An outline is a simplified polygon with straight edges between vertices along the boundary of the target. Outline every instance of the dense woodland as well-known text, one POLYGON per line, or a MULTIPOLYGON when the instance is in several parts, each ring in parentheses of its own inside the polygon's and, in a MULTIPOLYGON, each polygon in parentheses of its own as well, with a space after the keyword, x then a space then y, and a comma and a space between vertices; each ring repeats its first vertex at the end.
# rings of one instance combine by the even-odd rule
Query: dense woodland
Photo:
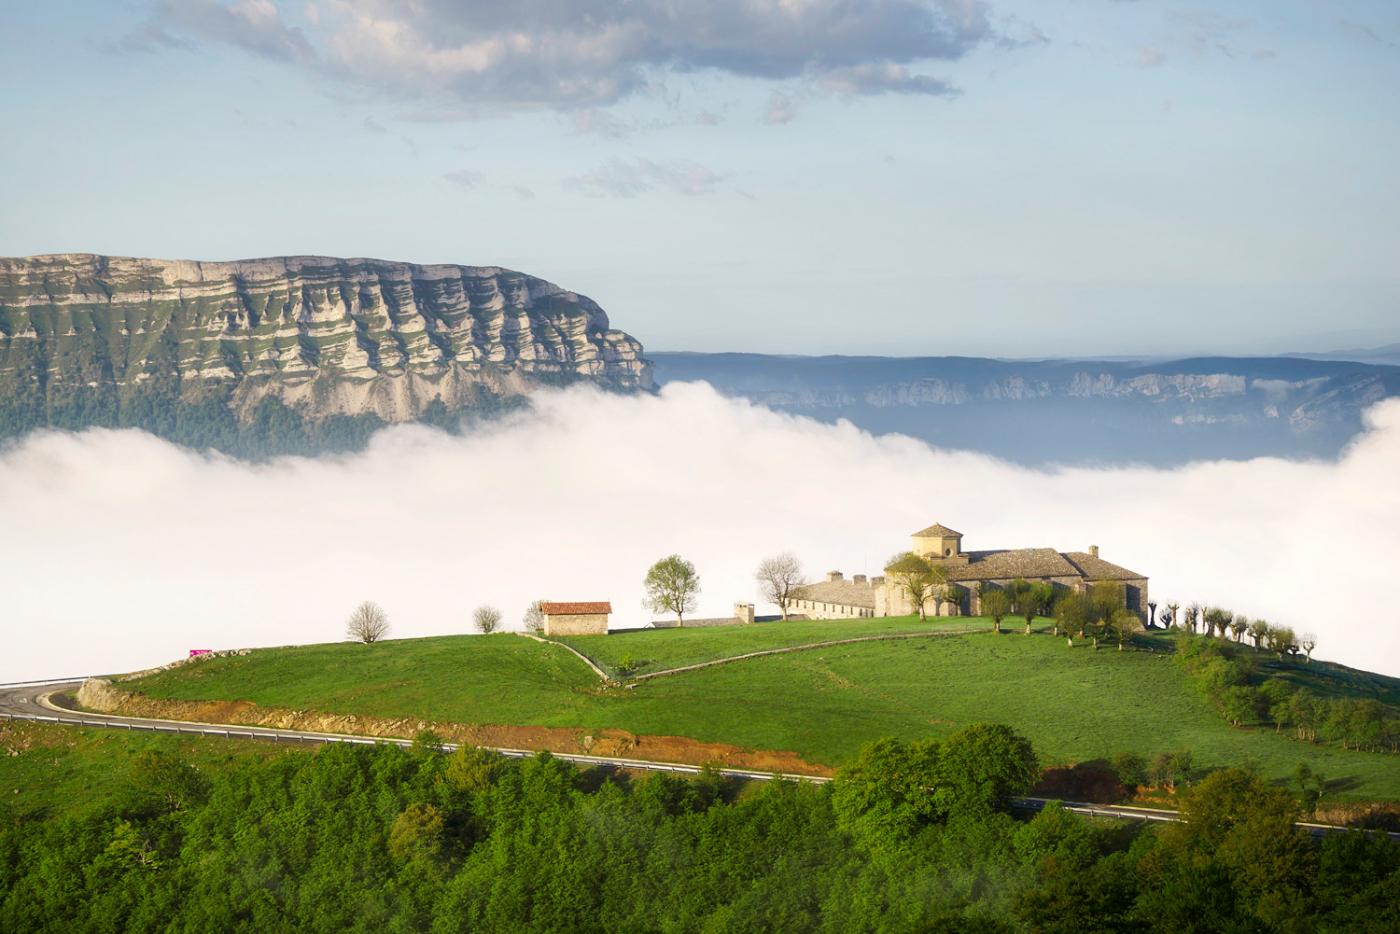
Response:
POLYGON ((1359 831, 1314 842, 1293 827, 1298 801, 1247 771, 1227 768, 1207 775, 1181 796, 1187 824, 1146 828, 1085 819, 1053 807, 1032 817, 1007 812, 1005 797, 1027 789, 1039 772, 1030 744, 1006 727, 977 725, 939 741, 873 743, 828 786, 774 782, 738 786, 712 773, 692 781, 662 774, 639 777, 583 772, 546 754, 520 762, 472 749, 443 754, 426 735, 412 748, 342 746, 245 758, 202 769, 170 752, 150 750, 122 765, 131 775, 112 795, 62 814, 0 813, 0 931, 809 931, 1392 931, 1400 929, 1400 845, 1359 831))

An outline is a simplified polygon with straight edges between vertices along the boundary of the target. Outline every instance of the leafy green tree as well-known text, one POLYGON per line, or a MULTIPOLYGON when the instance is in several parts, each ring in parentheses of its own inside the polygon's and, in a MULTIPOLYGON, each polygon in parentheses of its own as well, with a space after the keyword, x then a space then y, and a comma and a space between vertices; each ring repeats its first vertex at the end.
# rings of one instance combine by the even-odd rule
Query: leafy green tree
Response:
POLYGON ((1002 620, 1012 612, 1012 600, 1005 590, 997 587, 988 586, 983 588, 980 597, 980 609, 982 614, 991 618, 993 622, 993 631, 1000 634, 1002 620))
POLYGON ((1256 649, 1261 648, 1264 644, 1271 627, 1264 619, 1254 619, 1249 622, 1247 629, 1248 634, 1253 642, 1256 649))
POLYGON ((904 846, 920 828, 943 815, 933 790, 940 779, 939 763, 940 745, 935 739, 906 743, 887 738, 864 745, 854 761, 841 770, 832 782, 831 803, 838 825, 856 839, 862 847, 874 853, 891 854, 904 846))
POLYGON ((1109 630, 1115 635, 1119 652, 1123 651, 1126 644, 1141 627, 1140 621, 1137 614, 1125 609, 1121 609, 1114 612, 1108 623, 1109 630))
POLYGON ((1029 740, 1004 724, 973 724, 954 733, 944 741, 937 759, 935 800, 947 812, 955 809, 992 810, 1006 807, 1009 798, 1026 794, 1039 779, 1040 771, 1037 758, 1029 740))
POLYGON ((1081 638, 1092 621, 1092 611, 1086 595, 1076 591, 1067 593, 1057 601, 1054 612, 1058 627, 1063 627, 1066 633, 1068 642, 1072 647, 1074 633, 1078 631, 1081 638))
POLYGON ((439 854, 445 834, 445 822, 442 814, 434 804, 414 802, 408 805, 397 817, 390 828, 387 845, 390 853, 398 859, 419 858, 432 858, 439 854))
POLYGON ((926 620, 926 603, 935 597, 947 579, 947 568, 941 565, 935 565, 923 557, 912 552, 904 552, 891 559, 886 565, 885 574, 907 598, 915 610, 921 622, 926 620))
POLYGON ((1007 586, 1016 614, 1025 620, 1025 635, 1032 634, 1032 624, 1035 617, 1046 611, 1053 597, 1053 589, 1048 582, 1031 582, 1021 578, 1013 581, 1007 586))
POLYGON ((700 580, 693 564, 678 555, 674 554, 657 561, 649 570, 644 581, 647 607, 655 612, 673 612, 682 625, 685 614, 694 610, 700 589, 700 580))

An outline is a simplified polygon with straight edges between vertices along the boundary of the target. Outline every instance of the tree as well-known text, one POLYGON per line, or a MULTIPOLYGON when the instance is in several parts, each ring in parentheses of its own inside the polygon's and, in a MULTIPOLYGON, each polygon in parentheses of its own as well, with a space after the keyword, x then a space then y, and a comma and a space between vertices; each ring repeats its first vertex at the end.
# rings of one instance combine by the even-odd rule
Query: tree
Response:
POLYGON ((1159 614, 1158 619, 1163 629, 1172 629, 1175 625, 1175 616, 1170 608, 1163 608, 1159 614))
POLYGON ((365 601, 354 610, 347 623, 347 638, 367 644, 371 644, 380 640, 388 634, 390 627, 386 613, 379 605, 371 601, 365 601))
POLYGON ((921 622, 926 620, 925 602, 933 598, 947 580, 947 567, 934 565, 926 559, 911 552, 904 552, 892 558, 885 568, 886 574, 907 597, 916 610, 921 622))
POLYGON ((1244 633, 1248 630, 1249 622, 1248 617, 1243 614, 1236 614, 1230 622, 1229 625, 1230 632, 1235 642, 1239 643, 1244 633))
POLYGON ((1265 642, 1270 627, 1266 620, 1260 619, 1255 619, 1249 622, 1247 631, 1249 636, 1253 642, 1256 649, 1259 649, 1265 642))
POLYGON ((489 634, 495 631, 502 619, 502 612, 492 605, 484 605, 477 608, 473 614, 473 622, 477 630, 483 634, 489 634))
POLYGON ((994 625, 994 632, 1000 634, 1002 620, 1012 612, 1012 600, 1006 591, 1000 588, 990 588, 981 593, 981 610, 982 614, 991 618, 994 625))
POLYGON ((1126 594, 1124 585, 1117 581, 1097 581, 1091 585, 1088 593, 1093 624, 1106 625, 1117 611, 1126 608, 1126 594))
POLYGON ((1122 609, 1114 612, 1107 624, 1116 637, 1119 651, 1123 651, 1125 644, 1137 630, 1140 626, 1140 621, 1137 615, 1131 611, 1122 609))
POLYGON ((1022 579, 1011 581, 1007 588, 1010 595, 1015 613, 1025 620, 1025 635, 1031 635, 1033 619, 1047 610, 1053 597, 1053 590, 1050 584, 1043 582, 1032 582, 1022 579))
POLYGON ((1006 807, 1008 798, 1024 795, 1040 777, 1040 769, 1031 742, 1007 725, 979 723, 970 725, 954 733, 943 742, 936 763, 937 781, 933 798, 946 811, 957 809, 989 810, 1006 807))
POLYGON ((1082 638, 1091 621, 1092 614, 1087 596, 1078 592, 1071 592, 1064 595, 1057 603, 1054 611, 1058 626, 1062 625, 1065 629, 1069 646, 1073 646, 1073 635, 1077 629, 1082 638))
POLYGON ((700 580, 693 564, 674 553, 658 561, 649 570, 644 581, 646 593, 646 606, 653 611, 674 613, 681 624, 686 613, 694 610, 700 589, 700 580))
POLYGON ((788 607, 791 591, 803 583, 801 564, 793 554, 787 552, 765 559, 759 565, 755 577, 759 584, 761 593, 766 600, 777 605, 784 620, 788 619, 788 607))
POLYGON ((1179 608, 1179 604, 1174 601, 1169 603, 1168 602, 1166 609, 1170 613, 1168 628, 1174 628, 1177 623, 1177 615, 1179 608))
POLYGON ((1299 643, 1306 655, 1307 661, 1311 662, 1311 656, 1317 645, 1317 637, 1311 633, 1304 633, 1301 637, 1299 643))
POLYGON ((1195 634, 1202 612, 1202 607, 1197 603, 1192 603, 1184 610, 1184 618, 1187 630, 1195 634))
POLYGON ((1155 625, 1156 617, 1156 611, 1157 603, 1154 601, 1148 601, 1147 605, 1148 609, 1146 627, 1151 628, 1155 625))
POLYGON ((542 600, 536 600, 530 604, 523 616, 522 621, 525 631, 539 635, 544 629, 544 616, 541 608, 542 600))

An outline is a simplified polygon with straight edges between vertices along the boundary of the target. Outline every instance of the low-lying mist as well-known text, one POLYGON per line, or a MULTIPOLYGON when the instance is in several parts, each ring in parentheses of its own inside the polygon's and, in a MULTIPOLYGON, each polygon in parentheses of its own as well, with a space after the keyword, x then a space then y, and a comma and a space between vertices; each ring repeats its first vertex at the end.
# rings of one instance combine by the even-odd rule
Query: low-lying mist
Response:
POLYGON ((798 555, 813 580, 828 569, 876 574, 886 558, 908 546, 908 533, 937 520, 960 530, 967 549, 1025 546, 1080 550, 1097 543, 1104 558, 1150 575, 1154 599, 1214 603, 1319 635, 1317 656, 1400 675, 1400 631, 1391 618, 1400 561, 1400 399, 1371 409, 1367 429, 1336 463, 1212 462, 1177 468, 1030 470, 980 455, 939 450, 900 436, 872 437, 847 424, 823 425, 722 397, 704 384, 671 384, 657 397, 624 397, 581 388, 539 394, 533 409, 460 438, 415 425, 384 430, 361 455, 255 464, 193 453, 134 430, 41 434, 0 452, 0 580, 4 592, 0 682, 121 671, 167 662, 189 651, 341 640, 346 616, 360 600, 374 599, 388 610, 395 637, 468 632, 474 606, 499 605, 513 628, 531 599, 612 600, 614 627, 644 625, 641 580, 653 560, 676 551, 696 563, 704 586, 698 615, 728 615, 735 601, 759 602, 752 573, 760 558, 787 549, 798 555))

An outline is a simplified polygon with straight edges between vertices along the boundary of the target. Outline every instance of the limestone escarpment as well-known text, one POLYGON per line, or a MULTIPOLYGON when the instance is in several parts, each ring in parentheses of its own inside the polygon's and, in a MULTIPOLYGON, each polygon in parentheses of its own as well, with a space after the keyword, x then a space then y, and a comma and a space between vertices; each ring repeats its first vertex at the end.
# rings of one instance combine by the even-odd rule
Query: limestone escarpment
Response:
POLYGON ((536 278, 496 267, 409 264, 368 259, 293 257, 214 263, 65 254, 0 260, 0 391, 31 406, 49 404, 53 396, 125 394, 156 384, 184 399, 204 397, 211 388, 244 418, 268 397, 290 405, 306 418, 371 415, 388 422, 417 418, 436 400, 451 409, 470 405, 480 394, 515 395, 540 382, 579 378, 622 390, 651 388, 650 368, 636 339, 611 327, 606 313, 593 301, 536 278))

